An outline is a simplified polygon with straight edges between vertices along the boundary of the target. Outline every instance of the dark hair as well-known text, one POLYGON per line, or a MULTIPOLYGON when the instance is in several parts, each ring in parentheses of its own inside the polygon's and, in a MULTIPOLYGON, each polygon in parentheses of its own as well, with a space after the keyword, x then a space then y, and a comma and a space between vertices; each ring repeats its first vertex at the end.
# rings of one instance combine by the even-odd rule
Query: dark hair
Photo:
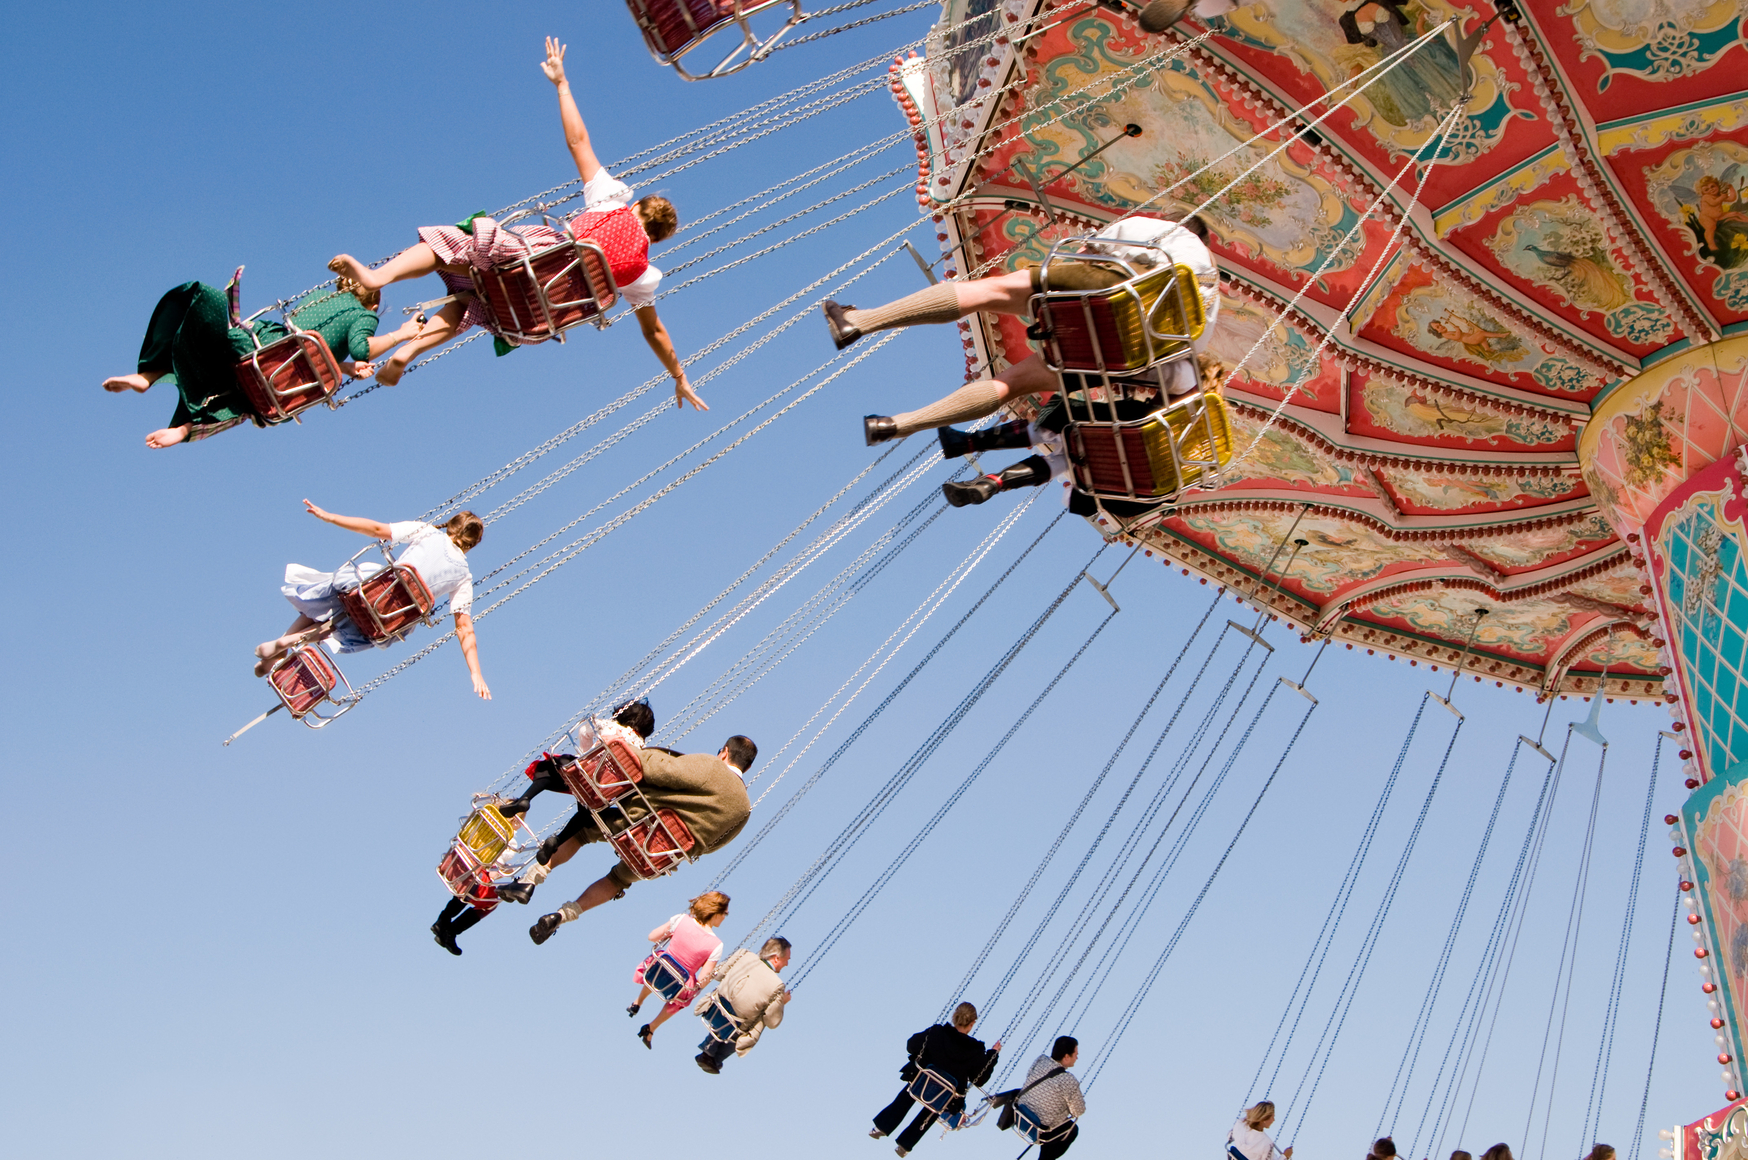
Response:
POLYGON ((1513 1160, 1512 1153, 1507 1143, 1500 1142, 1490 1147, 1482 1155, 1482 1160, 1513 1160))
POLYGON ((1059 1063, 1078 1050, 1078 1040, 1074 1037, 1064 1035, 1056 1039, 1051 1052, 1051 1058, 1059 1063))
POLYGON ((646 699, 641 698, 620 706, 613 711, 613 718, 617 723, 635 731, 645 740, 653 734, 655 727, 655 716, 646 699))
POLYGON ((1458 1149, 1452 1152, 1450 1160, 1473 1160, 1472 1154, 1466 1151, 1458 1149))
POLYGON ((635 203, 634 210, 651 242, 661 242, 676 232, 679 223, 677 213, 672 204, 667 198, 659 196, 648 196, 635 203))
POLYGON ((1597 1142, 1585 1160, 1611 1160, 1616 1154, 1616 1150, 1613 1146, 1597 1142))
POLYGON ((1189 215, 1177 223, 1205 243, 1209 240, 1209 230, 1205 222, 1200 215, 1189 215))
POLYGON ((1368 1156, 1368 1160, 1387 1160, 1397 1155, 1396 1148, 1391 1137, 1384 1137, 1375 1141, 1368 1156))
POLYGON ((725 742, 724 747, 728 754, 728 761, 743 773, 747 772, 756 758, 758 751, 757 747, 751 739, 742 735, 733 735, 725 742))
POLYGON ((451 517, 443 526, 456 547, 464 553, 472 549, 483 539, 484 522, 472 511, 462 511, 451 517))

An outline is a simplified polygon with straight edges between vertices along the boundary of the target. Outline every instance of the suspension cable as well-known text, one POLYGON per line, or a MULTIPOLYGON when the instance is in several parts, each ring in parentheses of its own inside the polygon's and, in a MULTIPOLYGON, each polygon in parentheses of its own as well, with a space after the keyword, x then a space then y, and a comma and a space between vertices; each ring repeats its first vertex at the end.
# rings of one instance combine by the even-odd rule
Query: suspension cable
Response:
POLYGON ((1634 1146, 1627 1160, 1638 1160, 1642 1145, 1652 1077, 1654 1073, 1655 1061, 1667 991, 1669 972, 1680 910, 1681 891, 1678 886, 1672 911, 1669 937, 1666 947, 1666 956, 1659 997, 1645 1084, 1638 1116, 1632 1137, 1634 1146))

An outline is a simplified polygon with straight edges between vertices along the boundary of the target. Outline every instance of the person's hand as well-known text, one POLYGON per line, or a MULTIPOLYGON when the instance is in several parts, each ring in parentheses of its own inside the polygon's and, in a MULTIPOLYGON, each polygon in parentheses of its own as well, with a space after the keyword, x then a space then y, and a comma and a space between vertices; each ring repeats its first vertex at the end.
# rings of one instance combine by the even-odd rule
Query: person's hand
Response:
POLYGON ((782 1001, 785 1005, 792 1000, 792 992, 786 989, 783 993, 782 1001))
POLYGON ((563 61, 566 50, 566 46, 558 42, 556 38, 548 36, 546 40, 546 59, 541 66, 547 78, 556 86, 566 84, 566 79, 563 61))
POLYGON ((491 693, 486 683, 481 675, 477 674, 472 674, 472 681, 474 692, 483 700, 491 700, 491 693))
POLYGON ((999 1038, 993 1045, 992 1050, 999 1052, 1003 1046, 1002 1042, 999 1038))
POLYGON ((303 501, 306 507, 306 511, 317 518, 326 521, 331 521, 331 514, 314 504, 306 498, 303 501))
POLYGON ((690 402, 694 408, 700 411, 706 411, 710 409, 692 388, 686 375, 682 372, 677 378, 675 389, 676 407, 683 410, 686 403, 690 402))
POLYGON ((375 364, 369 360, 362 361, 342 360, 339 364, 343 372, 352 378, 361 379, 371 376, 375 371, 375 364))
POLYGON ((428 319, 422 312, 407 320, 396 331, 399 340, 404 341, 418 337, 422 332, 428 319))
POLYGON ((1290 1146, 1282 1151, 1283 1160, 1290 1160, 1293 1150, 1294 1149, 1290 1146))

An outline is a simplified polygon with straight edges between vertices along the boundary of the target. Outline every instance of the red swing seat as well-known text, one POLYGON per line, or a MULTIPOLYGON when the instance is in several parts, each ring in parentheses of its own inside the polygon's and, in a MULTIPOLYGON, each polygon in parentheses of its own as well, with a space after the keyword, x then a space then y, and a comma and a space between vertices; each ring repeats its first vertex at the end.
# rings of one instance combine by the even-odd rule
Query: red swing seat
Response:
POLYGON ((687 826, 673 810, 663 808, 609 839, 622 861, 641 881, 666 875, 688 860, 687 855, 695 844, 695 839, 687 826))
POLYGON ((324 401, 331 409, 338 406, 333 397, 343 382, 341 369, 324 339, 316 332, 295 330, 257 349, 234 366, 237 383, 254 412, 256 423, 262 427, 296 419, 297 414, 324 401))
POLYGON ((611 738, 578 757, 557 759, 555 765, 567 789, 586 809, 599 810, 626 794, 642 780, 641 760, 633 749, 617 738, 611 738))
POLYGON ((1076 242, 1057 242, 1041 268, 1041 291, 1030 298, 1029 309, 1036 321, 1027 333, 1039 342, 1045 363, 1054 372, 1098 372, 1127 375, 1185 355, 1206 328, 1206 315, 1195 273, 1188 266, 1171 264, 1162 249, 1142 243, 1123 243, 1132 250, 1154 251, 1156 264, 1150 268, 1129 261, 1093 254, 1069 253, 1066 247, 1076 242), (1127 273, 1127 279, 1103 290, 1050 289, 1050 270, 1066 263, 1086 263, 1127 273))
POLYGON ((1070 421, 1062 432, 1075 488, 1098 499, 1129 501, 1169 500, 1190 486, 1218 487, 1220 469, 1230 462, 1233 453, 1231 420, 1224 400, 1216 390, 1187 394, 1143 419, 1115 422, 1100 420, 1070 421))
POLYGON ((380 645, 400 640, 428 617, 436 602, 414 566, 396 563, 368 577, 358 588, 338 594, 342 607, 363 635, 373 643, 380 645))
POLYGON ((605 313, 616 302, 618 291, 603 249, 589 238, 567 237, 534 249, 524 257, 508 259, 488 269, 472 268, 472 278, 494 334, 515 346, 528 345, 555 338, 562 342, 564 330, 592 320, 598 328, 606 325, 605 313))
POLYGON ((458 837, 439 862, 437 873, 453 896, 486 913, 495 908, 499 901, 489 864, 483 863, 458 837))
POLYGON ((799 0, 628 0, 628 6, 643 35, 648 49, 659 62, 674 68, 685 80, 699 80, 728 75, 762 59, 776 46, 776 42, 804 19, 799 0), (687 70, 681 59, 718 33, 732 28, 739 31, 738 43, 718 64, 700 75, 687 70), (753 29, 750 19, 775 9, 789 8, 790 13, 785 23, 761 40, 753 29))
POLYGON ((267 680, 291 716, 312 728, 320 728, 349 710, 354 702, 342 703, 333 696, 338 686, 345 685, 348 698, 353 691, 343 674, 318 644, 304 644, 289 649, 268 672, 267 680), (316 710, 324 703, 339 705, 336 712, 324 715, 316 710))

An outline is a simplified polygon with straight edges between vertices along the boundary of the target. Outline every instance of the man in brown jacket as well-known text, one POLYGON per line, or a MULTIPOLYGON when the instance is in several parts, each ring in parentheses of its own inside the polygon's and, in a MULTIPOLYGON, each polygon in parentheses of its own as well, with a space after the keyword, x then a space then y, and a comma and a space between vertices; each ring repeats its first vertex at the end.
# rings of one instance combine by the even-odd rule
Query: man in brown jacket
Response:
POLYGON ((717 1074, 731 1052, 744 1056, 757 1044, 765 1029, 779 1026, 792 995, 782 984, 778 973, 791 962, 792 948, 788 939, 778 936, 766 940, 756 957, 746 949, 739 949, 717 966, 712 977, 717 983, 716 989, 704 1002, 717 997, 739 1026, 739 1034, 727 1042, 708 1034, 695 1061, 708 1074, 717 1074))
MULTIPOLYGON (((641 749, 643 772, 639 788, 654 810, 671 809, 680 817, 695 838, 693 858, 723 848, 741 832, 750 816, 750 802, 742 779, 758 753, 756 745, 746 736, 730 737, 718 754, 680 754, 660 748, 641 749)), ((580 806, 572 820, 557 834, 544 841, 537 856, 517 882, 497 888, 500 898, 524 903, 552 868, 569 860, 584 843, 606 841, 589 812, 580 806)), ((639 879, 628 865, 617 861, 608 873, 559 910, 542 916, 530 929, 530 938, 538 945, 548 940, 559 926, 620 895, 639 879)), ((625 800, 626 813, 635 823, 645 815, 641 804, 625 800)))

